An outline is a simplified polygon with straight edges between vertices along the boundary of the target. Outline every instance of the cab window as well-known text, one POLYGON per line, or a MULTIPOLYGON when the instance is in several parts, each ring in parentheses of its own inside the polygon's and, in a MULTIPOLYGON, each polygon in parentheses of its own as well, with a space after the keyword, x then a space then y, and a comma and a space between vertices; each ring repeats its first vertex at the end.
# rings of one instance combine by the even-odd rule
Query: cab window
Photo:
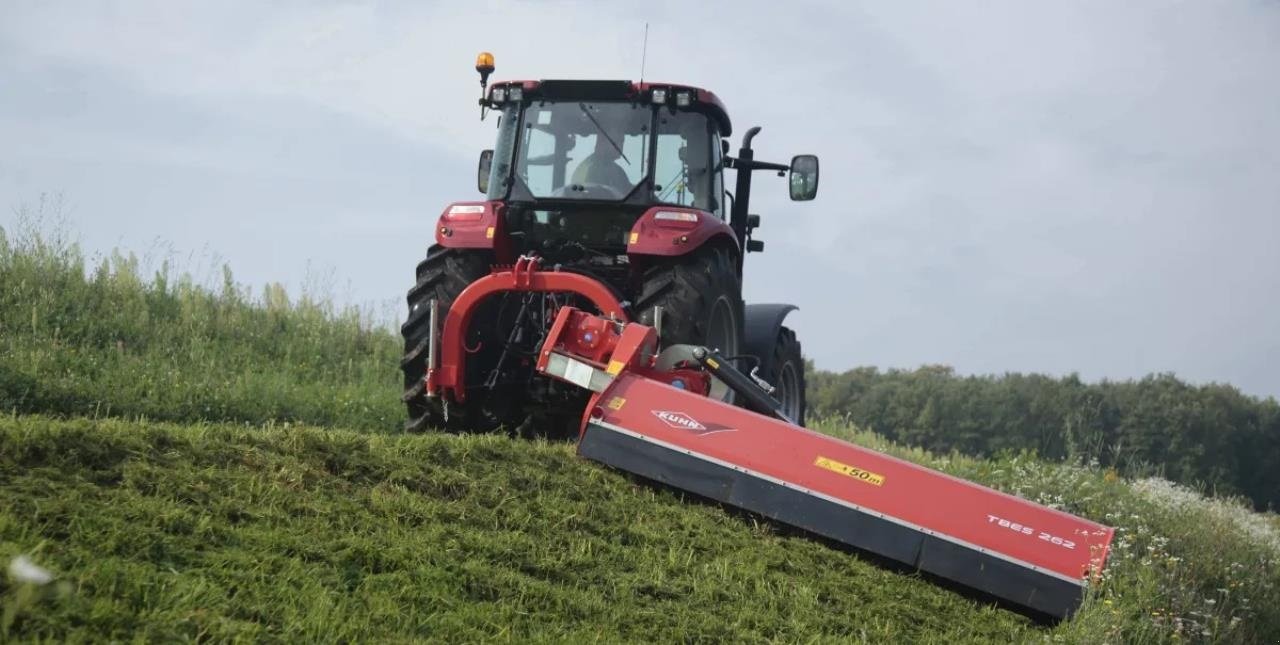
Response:
POLYGON ((701 113, 661 110, 658 119, 654 177, 655 201, 669 204, 697 208, 723 216, 723 185, 720 179, 720 147, 718 133, 709 119, 701 113))

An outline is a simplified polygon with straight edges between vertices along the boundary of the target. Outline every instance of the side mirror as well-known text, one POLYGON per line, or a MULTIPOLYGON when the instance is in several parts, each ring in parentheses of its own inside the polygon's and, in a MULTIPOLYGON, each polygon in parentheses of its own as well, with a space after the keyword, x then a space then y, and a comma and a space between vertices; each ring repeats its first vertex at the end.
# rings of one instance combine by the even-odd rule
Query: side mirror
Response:
POLYGON ((816 197, 819 181, 819 161, 816 155, 797 155, 791 160, 789 181, 790 191, 790 199, 794 201, 807 201, 812 200, 816 197))
POLYGON ((477 187, 482 194, 488 194, 489 182, 494 151, 490 149, 481 152, 478 164, 477 175, 477 187))

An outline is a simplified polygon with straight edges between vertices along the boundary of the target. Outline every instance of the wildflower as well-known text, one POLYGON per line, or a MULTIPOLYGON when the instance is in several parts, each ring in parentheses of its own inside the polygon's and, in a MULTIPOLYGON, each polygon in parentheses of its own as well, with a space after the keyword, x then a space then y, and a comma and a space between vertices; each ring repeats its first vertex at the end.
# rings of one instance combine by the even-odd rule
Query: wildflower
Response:
POLYGON ((39 585, 47 584, 53 580, 53 574, 47 570, 37 565, 24 555, 19 555, 12 560, 8 569, 9 575, 18 582, 33 583, 39 585))

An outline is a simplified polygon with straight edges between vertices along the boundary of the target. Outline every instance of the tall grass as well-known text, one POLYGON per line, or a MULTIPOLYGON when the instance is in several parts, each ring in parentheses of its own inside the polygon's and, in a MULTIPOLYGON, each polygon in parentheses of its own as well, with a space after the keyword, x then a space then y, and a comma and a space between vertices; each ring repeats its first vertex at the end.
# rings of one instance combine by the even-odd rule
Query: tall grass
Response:
POLYGON ((219 420, 237 422, 296 421, 369 430, 396 430, 404 413, 397 397, 399 345, 395 336, 358 308, 335 308, 331 302, 309 297, 291 300, 279 284, 267 285, 257 296, 236 283, 229 269, 223 268, 221 285, 200 284, 188 274, 175 274, 167 262, 145 276, 136 255, 115 252, 90 265, 77 246, 36 210, 21 217, 15 231, 0 230, 0 411, 37 412, 67 415, 140 417, 177 421, 219 420))

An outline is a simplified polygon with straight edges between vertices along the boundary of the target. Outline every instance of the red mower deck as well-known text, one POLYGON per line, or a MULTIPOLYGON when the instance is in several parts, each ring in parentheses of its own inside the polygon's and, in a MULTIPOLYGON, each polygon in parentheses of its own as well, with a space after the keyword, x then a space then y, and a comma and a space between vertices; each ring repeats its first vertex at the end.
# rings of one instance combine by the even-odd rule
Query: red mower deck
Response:
POLYGON ((731 506, 738 507, 913 567, 1022 607, 1054 617, 1068 617, 1079 605, 1089 576, 1101 570, 1113 532, 1111 528, 739 408, 730 406, 651 380, 623 373, 601 394, 595 415, 586 423, 578 449, 582 456, 731 506))

